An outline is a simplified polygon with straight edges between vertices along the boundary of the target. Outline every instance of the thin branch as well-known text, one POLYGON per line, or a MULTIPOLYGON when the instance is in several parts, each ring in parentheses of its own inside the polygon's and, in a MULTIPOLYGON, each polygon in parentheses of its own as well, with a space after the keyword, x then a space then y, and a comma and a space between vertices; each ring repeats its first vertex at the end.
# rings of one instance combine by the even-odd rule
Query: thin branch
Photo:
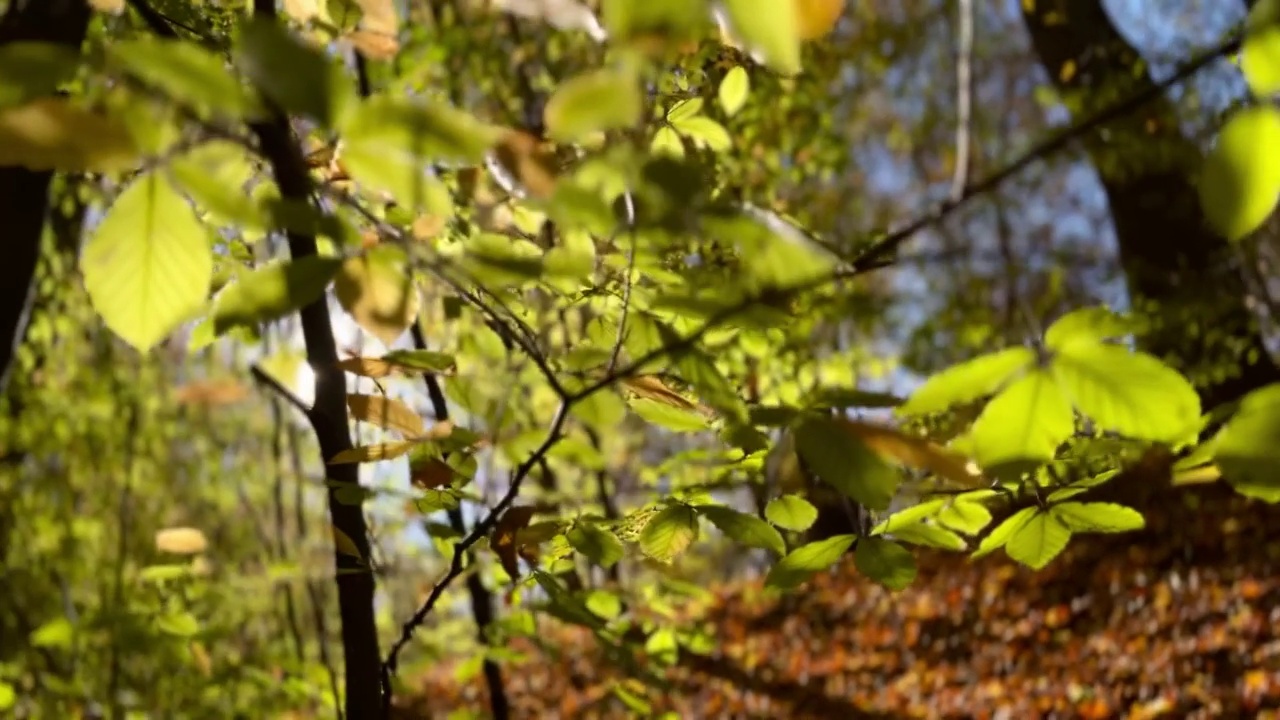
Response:
POLYGON ((950 194, 951 199, 957 199, 961 196, 968 181, 970 158, 972 99, 973 91, 972 68, 974 33, 974 15, 973 0, 958 0, 957 8, 958 18, 956 71, 957 93, 957 120, 955 165, 950 194))
POLYGON ((541 445, 522 463, 516 468, 506 494, 484 518, 455 547, 449 570, 433 587, 428 596, 413 617, 404 624, 399 639, 395 642, 382 666, 382 680, 384 688, 391 688, 391 679, 397 671, 399 654, 412 638, 417 628, 421 626, 434 608, 449 585, 464 571, 464 559, 468 551, 494 528, 499 517, 512 505, 519 494, 523 482, 528 475, 563 437, 563 431, 573 400, 565 399, 561 404, 552 422, 549 432, 541 445))
POLYGON ((290 389, 263 369, 260 365, 255 364, 250 367, 250 373, 255 380, 271 389, 279 398, 285 400, 290 405, 306 416, 310 411, 310 406, 300 397, 290 389))

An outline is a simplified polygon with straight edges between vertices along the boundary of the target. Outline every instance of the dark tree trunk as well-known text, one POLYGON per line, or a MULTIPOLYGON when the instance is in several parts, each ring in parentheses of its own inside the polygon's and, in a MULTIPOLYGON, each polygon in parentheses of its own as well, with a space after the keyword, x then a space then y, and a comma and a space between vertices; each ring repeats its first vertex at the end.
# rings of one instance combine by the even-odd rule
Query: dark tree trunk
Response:
MULTIPOLYGON (((1144 341, 1147 350, 1175 364, 1198 384, 1206 409, 1230 401, 1259 386, 1280 380, 1280 372, 1265 348, 1255 317, 1246 304, 1246 286, 1227 242, 1210 231, 1201 212, 1193 175, 1201 159, 1200 149, 1180 131, 1175 105, 1165 96, 1158 98, 1118 121, 1104 125, 1082 142, 1102 181, 1114 225, 1120 259, 1135 307, 1149 307, 1155 326, 1144 341)), ((1100 0, 1041 0, 1031 5, 1024 3, 1024 21, 1042 66, 1062 95, 1080 104, 1073 108, 1080 120, 1123 98, 1154 90, 1154 81, 1141 67, 1139 53, 1120 35, 1100 0)))
MULTIPOLYGON (((47 212, 49 187, 53 176, 52 171, 35 171, 20 167, 0 167, 0 223, 6 235, 4 262, 0 263, 0 394, 6 389, 17 347, 22 344, 29 315, 33 281, 39 259, 43 226, 47 212)), ((36 41, 54 43, 78 49, 86 35, 91 10, 84 0, 11 0, 8 9, 0 21, 0 46, 19 41, 36 41)))

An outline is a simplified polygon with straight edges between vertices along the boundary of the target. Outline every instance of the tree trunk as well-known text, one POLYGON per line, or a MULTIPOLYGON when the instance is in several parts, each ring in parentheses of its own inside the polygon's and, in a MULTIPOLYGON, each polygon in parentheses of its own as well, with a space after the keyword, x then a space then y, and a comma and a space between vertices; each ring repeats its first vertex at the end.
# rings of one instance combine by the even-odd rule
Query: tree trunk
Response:
MULTIPOLYGON (((1166 359, 1189 376, 1200 389, 1206 409, 1231 401, 1259 386, 1280 380, 1280 372, 1264 346, 1256 318, 1246 303, 1246 288, 1238 263, 1227 243, 1207 227, 1192 178, 1201 160, 1200 149, 1181 132, 1174 103, 1162 95, 1130 116, 1102 126, 1082 142, 1102 181, 1114 225, 1120 259, 1135 308, 1148 310, 1153 327, 1143 342, 1147 350, 1166 359)), ((1154 89, 1154 82, 1141 66, 1139 53, 1119 34, 1100 0, 1043 0, 1022 4, 1024 20, 1040 62, 1060 93, 1071 103, 1078 120, 1093 115, 1099 107, 1154 89)))
MULTIPOLYGON (((0 167, 0 225, 6 229, 6 261, 0 264, 0 395, 5 391, 18 345, 22 343, 28 318, 33 281, 39 257, 43 226, 47 211, 49 185, 53 176, 53 171, 35 171, 20 167, 0 167)), ((0 21, 0 46, 19 41, 36 41, 53 43, 79 49, 86 35, 91 10, 84 0, 11 0, 8 9, 0 21)))

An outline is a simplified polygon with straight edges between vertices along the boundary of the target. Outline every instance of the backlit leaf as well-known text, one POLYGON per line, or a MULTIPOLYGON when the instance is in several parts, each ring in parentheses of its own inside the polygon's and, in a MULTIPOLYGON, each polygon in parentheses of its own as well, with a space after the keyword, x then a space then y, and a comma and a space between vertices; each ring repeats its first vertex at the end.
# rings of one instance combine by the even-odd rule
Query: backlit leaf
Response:
POLYGON ((1053 375, 1076 409, 1096 423, 1099 428, 1134 438, 1165 442, 1181 440, 1196 432, 1200 415, 1200 400, 1194 387, 1179 373, 1150 355, 1111 344, 1075 342, 1058 350, 1052 362, 1053 375))
POLYGON ((971 435, 974 457, 984 468, 1011 462, 1041 462, 1052 459, 1057 449, 1074 431, 1074 415, 1065 395, 1052 375, 1041 370, 1032 370, 1013 382, 988 404, 973 426, 971 435))
POLYGON ((1280 92, 1280 3, 1275 0, 1257 0, 1249 13, 1245 26, 1244 40, 1241 47, 1240 66, 1251 92, 1257 97, 1266 98, 1280 92))
POLYGON ((812 416, 804 420, 794 431, 797 452, 809 469, 820 478, 844 494, 870 509, 877 510, 887 509, 898 485, 898 475, 881 457, 859 439, 851 434, 833 417, 812 416))
POLYGON ((749 76, 743 66, 736 66, 729 71, 722 80, 718 89, 717 98, 722 110, 729 116, 736 114, 746 102, 750 88, 749 76))
POLYGON ((1032 507, 1022 509, 1003 521, 982 539, 978 547, 972 554, 972 558, 979 558, 1005 546, 1016 532, 1017 532, 1039 512, 1038 508, 1032 507))
POLYGON ((940 412, 954 406, 973 401, 996 392, 1017 374, 1031 366, 1035 359, 1034 351, 1024 347, 1014 347, 978 357, 951 367, 932 376, 922 384, 898 410, 903 414, 922 414, 940 412))
POLYGON ((782 589, 792 589, 802 584, 815 574, 831 567, 841 558, 857 538, 854 534, 836 536, 804 545, 792 551, 772 567, 766 577, 766 586, 782 589))
POLYGON ((799 532, 806 530, 816 521, 818 512, 816 508, 808 501, 797 495, 784 495, 769 502, 765 509, 765 516, 772 523, 784 529, 799 532))
POLYGON ((1214 458, 1224 478, 1241 493, 1270 502, 1280 501, 1280 384, 1272 384, 1251 392, 1240 401, 1239 409, 1213 440, 1214 458))
POLYGON ((227 63, 221 56, 190 41, 141 35, 131 39, 118 41, 106 46, 110 59, 128 74, 171 99, 203 114, 222 113, 236 119, 252 119, 263 114, 260 102, 248 86, 232 73, 227 63))
POLYGON ((748 546, 769 549, 782 556, 786 551, 785 543, 781 535, 776 529, 757 517, 737 511, 727 507, 716 505, 698 505, 698 512, 731 539, 748 546))
POLYGON ((1005 545, 1005 549, 1010 558, 1035 570, 1042 569, 1065 548, 1071 536, 1071 530, 1050 512, 1040 512, 1036 510, 1009 538, 1005 545))
POLYGON ((1142 529, 1145 525, 1145 521, 1141 513, 1132 508, 1116 504, 1097 502, 1067 502, 1057 504, 1051 507, 1049 512, 1071 531, 1078 532, 1118 533, 1142 529))
POLYGON ((373 445, 355 447, 338 453, 328 460, 329 464, 347 464, 377 461, 393 459, 405 455, 419 444, 419 440, 405 440, 373 445))
POLYGON ((213 275, 212 253, 207 235, 187 202, 155 172, 149 172, 136 179, 116 198, 84 248, 80 263, 85 285, 95 310, 111 330, 140 351, 149 350, 201 308, 205 301, 213 275))
POLYGON ((799 16, 795 2, 772 0, 725 0, 724 6, 732 33, 750 49, 763 55, 765 62, 784 75, 797 74, 801 68, 799 16))
POLYGON ((362 255, 344 260, 335 278, 334 291, 341 305, 361 327, 389 346, 405 332, 416 318, 419 306, 419 296, 406 261, 404 250, 389 245, 371 248, 362 255))
POLYGON ((697 514, 693 508, 683 505, 673 505, 665 508, 650 519, 641 532, 638 541, 642 552, 647 556, 660 562, 669 562, 679 555, 684 553, 696 538, 698 533, 697 514))
POLYGON ((622 559, 624 552, 622 541, 612 532, 597 525, 589 523, 578 523, 566 533, 566 538, 572 547, 593 562, 603 567, 610 567, 622 559))
POLYGON ((415 438, 423 435, 426 430, 421 416, 401 401, 382 395, 348 394, 346 398, 348 407, 354 419, 370 423, 388 429, 397 431, 409 438, 415 438))
POLYGON ((212 314, 215 333, 220 334, 235 326, 254 325, 283 317, 323 297, 325 290, 341 266, 342 260, 315 256, 279 261, 240 275, 238 279, 219 293, 212 314))
POLYGON ((904 467, 928 472, 959 486, 971 487, 982 482, 982 477, 966 458, 924 439, 906 434, 894 428, 862 421, 839 418, 838 422, 850 433, 886 461, 904 467))
POLYGON ((320 49, 306 43, 276 21, 255 17, 243 26, 234 53, 235 62, 240 69, 264 95, 286 111, 306 116, 324 127, 334 127, 350 112, 356 100, 354 85, 339 66, 320 49))
POLYGON ((916 567, 913 555, 910 551, 891 541, 876 537, 865 537, 858 540, 854 554, 855 564, 859 572, 876 582, 892 590, 901 590, 910 585, 916 575, 916 567))
POLYGON ((547 103, 544 113, 548 136, 563 142, 579 141, 596 132, 633 127, 638 123, 643 109, 643 99, 635 77, 619 70, 607 69, 592 71, 569 79, 560 85, 547 103))
POLYGON ((1264 105, 1237 110, 1221 129, 1214 147, 1202 166, 1199 188, 1201 204, 1207 221, 1212 229, 1230 241, 1240 240, 1254 231, 1270 216, 1280 198, 1280 163, 1273 160, 1280 149, 1280 110, 1264 105))

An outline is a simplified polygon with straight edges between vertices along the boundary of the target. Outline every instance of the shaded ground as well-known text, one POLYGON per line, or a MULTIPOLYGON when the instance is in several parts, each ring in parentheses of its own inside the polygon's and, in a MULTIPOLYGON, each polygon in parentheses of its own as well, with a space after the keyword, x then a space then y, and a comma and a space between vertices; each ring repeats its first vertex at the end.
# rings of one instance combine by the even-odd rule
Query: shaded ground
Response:
MULTIPOLYGON (((1162 507, 1148 509, 1149 529, 1143 533, 1072 542, 1065 555, 1035 574, 998 555, 975 562, 950 554, 919 552, 920 576, 912 587, 896 596, 860 579, 850 565, 816 579, 801 593, 778 600, 763 599, 755 583, 720 589, 707 618, 719 639, 719 651, 706 657, 683 653, 678 667, 667 672, 674 689, 655 703, 655 709, 677 711, 681 717, 892 718, 1278 718, 1280 710, 1280 509, 1234 496, 1223 487, 1163 496, 1162 507)), ((629 717, 609 691, 619 676, 588 634, 567 628, 546 637, 565 650, 569 660, 553 660, 528 645, 529 661, 507 666, 515 717, 629 717)), ((482 679, 458 685, 451 668, 439 668, 422 680, 403 717, 425 717, 428 704, 438 718, 455 709, 483 709, 482 679)))

